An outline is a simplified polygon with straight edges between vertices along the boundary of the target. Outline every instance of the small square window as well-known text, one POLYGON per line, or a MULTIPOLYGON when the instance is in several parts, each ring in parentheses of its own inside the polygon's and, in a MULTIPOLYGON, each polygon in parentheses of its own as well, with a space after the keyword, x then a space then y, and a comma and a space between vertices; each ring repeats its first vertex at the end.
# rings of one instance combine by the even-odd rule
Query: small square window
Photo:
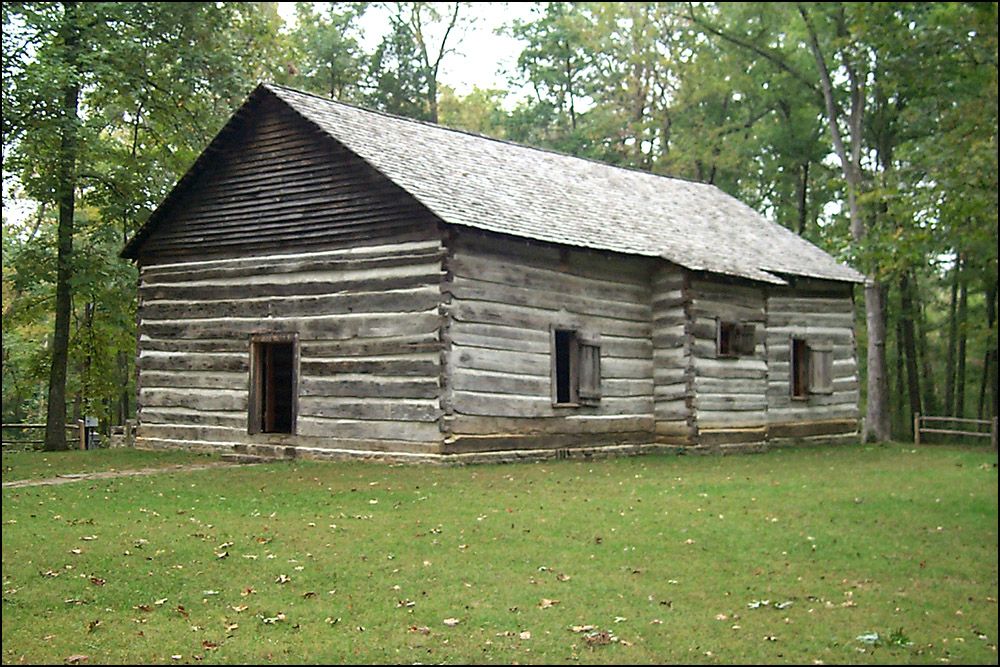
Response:
POLYGON ((792 337, 791 342, 790 366, 791 380, 790 384, 792 397, 798 399, 807 399, 810 394, 833 394, 833 347, 831 343, 822 342, 792 337))
POLYGON ((717 324, 716 340, 717 344, 716 351, 717 357, 724 358, 734 358, 742 356, 753 356, 755 352, 756 338, 756 324, 731 321, 718 319, 717 324))

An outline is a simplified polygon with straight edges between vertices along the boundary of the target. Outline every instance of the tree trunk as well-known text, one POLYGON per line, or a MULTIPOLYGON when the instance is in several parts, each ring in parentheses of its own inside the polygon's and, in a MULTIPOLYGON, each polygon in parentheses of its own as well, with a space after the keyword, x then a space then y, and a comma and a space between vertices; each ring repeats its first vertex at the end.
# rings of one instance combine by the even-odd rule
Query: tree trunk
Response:
POLYGON ((926 311, 924 302, 920 297, 918 289, 914 288, 914 298, 916 314, 917 336, 917 353, 920 360, 923 380, 922 414, 934 415, 939 414, 936 395, 934 376, 934 367, 929 350, 926 311))
POLYGON ((958 330, 957 361, 955 404, 953 416, 964 418, 966 370, 966 353, 967 333, 966 329, 967 309, 967 283, 963 274, 960 279, 957 326, 958 330))
MULTIPOLYGON (((980 387, 977 414, 977 419, 989 419, 997 415, 997 347, 987 349, 984 354, 984 365, 980 387), (987 412, 986 396, 988 387, 992 398, 987 412)), ((985 296, 987 323, 987 330, 992 331, 996 321, 997 282, 988 283, 985 296)))
POLYGON ((901 342, 905 353, 909 406, 910 410, 908 423, 912 420, 913 416, 922 412, 919 382, 918 362, 916 350, 916 341, 914 319, 914 311, 912 293, 912 284, 908 272, 904 272, 900 280, 900 296, 901 300, 900 325, 903 338, 901 342))
POLYGON ((895 329, 895 363, 894 384, 895 388, 891 396, 892 432, 901 433, 907 428, 906 423, 905 376, 905 358, 903 341, 902 322, 902 315, 898 313, 894 319, 895 329))
POLYGON ((77 63, 79 44, 79 31, 77 23, 77 7, 75 2, 63 2, 64 11, 62 28, 67 79, 63 89, 63 103, 56 192, 59 210, 55 318, 52 355, 48 391, 46 428, 44 448, 49 451, 66 449, 66 384, 72 299, 70 283, 72 272, 72 256, 74 225, 79 87, 77 72, 77 63))
POLYGON ((955 375, 956 373, 955 364, 957 340, 957 309, 960 265, 961 256, 958 254, 952 273, 951 293, 950 300, 945 382, 945 395, 944 404, 945 416, 954 416, 955 375))
POLYGON ((801 175, 797 182, 798 218, 798 235, 804 236, 807 228, 808 214, 807 198, 808 188, 809 170, 810 162, 807 160, 801 164, 801 175))
POLYGON ((872 280, 865 287, 866 303, 866 316, 868 331, 867 353, 868 357, 867 376, 867 401, 865 437, 867 441, 887 441, 891 439, 891 431, 887 395, 888 384, 885 346, 886 330, 885 301, 886 295, 885 290, 880 282, 872 280))

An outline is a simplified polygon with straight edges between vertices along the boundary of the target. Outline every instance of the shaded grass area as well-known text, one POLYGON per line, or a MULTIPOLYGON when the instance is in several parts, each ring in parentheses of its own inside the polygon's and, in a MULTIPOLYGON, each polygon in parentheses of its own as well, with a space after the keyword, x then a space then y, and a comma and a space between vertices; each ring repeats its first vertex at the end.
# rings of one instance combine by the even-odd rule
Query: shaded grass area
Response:
POLYGON ((182 464, 203 463, 220 460, 215 455, 170 451, 151 451, 128 448, 76 450, 53 452, 34 451, 2 452, 2 481, 50 478, 62 475, 92 472, 129 470, 182 464))
POLYGON ((981 448, 889 446, 783 450, 761 455, 725 457, 648 457, 450 468, 297 462, 3 491, 3 662, 60 662, 72 655, 88 655, 91 663, 239 662, 388 663, 813 663, 993 663, 997 662, 997 456, 981 448))

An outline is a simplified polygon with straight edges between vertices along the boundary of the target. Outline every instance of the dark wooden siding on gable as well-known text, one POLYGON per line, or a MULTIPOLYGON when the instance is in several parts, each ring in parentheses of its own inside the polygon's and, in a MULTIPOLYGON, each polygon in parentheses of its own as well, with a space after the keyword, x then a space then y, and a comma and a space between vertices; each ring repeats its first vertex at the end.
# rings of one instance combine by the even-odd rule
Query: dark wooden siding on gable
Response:
POLYGON ((242 110, 243 117, 217 153, 208 159, 169 207, 158 214, 162 216, 137 253, 142 265, 212 256, 231 256, 369 245, 391 241, 431 240, 438 237, 437 218, 399 187, 275 99, 264 96, 256 106, 242 110))

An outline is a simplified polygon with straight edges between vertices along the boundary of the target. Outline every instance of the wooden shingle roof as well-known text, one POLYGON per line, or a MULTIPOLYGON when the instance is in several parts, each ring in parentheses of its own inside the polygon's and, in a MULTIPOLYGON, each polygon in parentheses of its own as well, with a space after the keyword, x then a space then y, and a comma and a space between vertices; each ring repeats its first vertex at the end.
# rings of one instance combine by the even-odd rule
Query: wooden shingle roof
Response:
POLYGON ((355 107, 275 85, 266 88, 407 191, 446 222, 548 242, 662 258, 688 268, 776 283, 785 274, 854 282, 865 280, 860 274, 786 228, 772 222, 714 186, 660 176, 506 142, 355 107))
POLYGON ((861 283, 865 277, 791 231, 768 220, 743 203, 713 186, 617 167, 546 150, 542 150, 344 104, 277 85, 262 84, 252 98, 266 90, 409 193, 446 223, 566 245, 663 258, 683 267, 783 285, 783 274, 861 283))

